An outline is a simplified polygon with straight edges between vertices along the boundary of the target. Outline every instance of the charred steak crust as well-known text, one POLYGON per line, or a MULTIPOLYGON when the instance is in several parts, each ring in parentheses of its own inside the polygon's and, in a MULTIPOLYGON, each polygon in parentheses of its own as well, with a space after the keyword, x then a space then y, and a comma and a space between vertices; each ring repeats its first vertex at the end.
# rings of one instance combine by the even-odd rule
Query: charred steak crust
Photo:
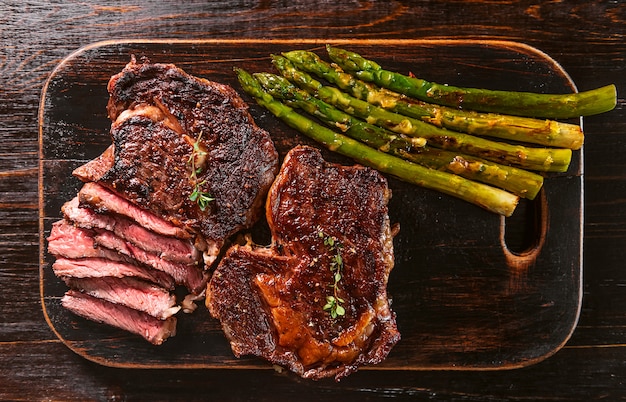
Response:
POLYGON ((380 363, 400 338, 387 295, 387 281, 393 266, 393 248, 387 206, 390 193, 385 178, 375 171, 361 166, 345 167, 325 162, 317 150, 307 147, 296 147, 287 155, 277 178, 270 190, 266 206, 267 219, 272 233, 272 244, 268 249, 249 245, 232 247, 220 262, 209 283, 206 303, 212 315, 218 318, 236 356, 252 354, 288 368, 304 377, 316 379, 333 376, 337 379, 343 378, 363 365, 380 363), (323 308, 327 296, 332 294, 333 274, 329 268, 335 254, 324 243, 324 236, 333 236, 342 246, 343 269, 338 295, 344 300, 345 315, 334 319, 323 308))
POLYGON ((108 85, 110 97, 107 109, 113 123, 111 131, 115 150, 113 167, 98 178, 98 182, 116 191, 132 202, 180 225, 191 228, 203 236, 213 250, 219 250, 229 236, 242 229, 250 227, 262 214, 265 197, 278 169, 278 155, 269 134, 255 124, 245 103, 231 87, 188 75, 172 64, 136 63, 133 59, 123 71, 112 77, 108 85), (190 179, 191 169, 188 162, 195 142, 199 137, 201 150, 206 152, 197 175, 197 182, 204 182, 202 189, 214 198, 208 211, 203 211, 188 197, 195 188, 190 179))
POLYGON ((105 323, 141 335, 151 343, 159 344, 176 332, 176 312, 192 312, 196 306, 194 302, 204 297, 211 267, 230 237, 238 231, 251 227, 262 213, 266 194, 278 171, 278 155, 269 134, 255 124, 244 102, 232 87, 188 75, 172 64, 137 63, 135 58, 108 82, 109 95, 107 110, 112 121, 110 133, 113 143, 98 157, 74 170, 73 175, 85 183, 77 196, 62 207, 64 219, 53 224, 47 251, 58 258, 51 268, 70 288, 61 301, 67 309, 90 320, 105 323), (177 306, 178 290, 173 284, 186 286, 188 293, 177 306), (199 192, 203 203, 197 202, 199 192), (212 198, 209 204, 204 195, 212 198))

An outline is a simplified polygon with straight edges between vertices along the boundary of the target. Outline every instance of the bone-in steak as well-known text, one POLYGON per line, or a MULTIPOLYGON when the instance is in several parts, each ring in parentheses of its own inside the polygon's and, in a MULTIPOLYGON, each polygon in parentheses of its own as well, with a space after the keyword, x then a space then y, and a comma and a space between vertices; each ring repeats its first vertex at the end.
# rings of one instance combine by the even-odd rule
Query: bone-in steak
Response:
POLYGON ((206 302, 211 314, 219 320, 236 356, 250 354, 262 357, 273 363, 285 366, 303 377, 316 379, 334 376, 338 381, 363 365, 380 363, 400 338, 387 295, 387 280, 394 264, 391 226, 389 222, 387 204, 390 194, 385 178, 373 170, 359 166, 347 167, 325 162, 317 150, 307 147, 297 147, 287 155, 277 179, 270 190, 265 210, 272 234, 272 245, 268 248, 249 245, 232 247, 219 264, 209 283, 206 302), (343 311, 326 306, 331 296, 335 297, 343 311), (342 278, 334 278, 338 271, 342 278))

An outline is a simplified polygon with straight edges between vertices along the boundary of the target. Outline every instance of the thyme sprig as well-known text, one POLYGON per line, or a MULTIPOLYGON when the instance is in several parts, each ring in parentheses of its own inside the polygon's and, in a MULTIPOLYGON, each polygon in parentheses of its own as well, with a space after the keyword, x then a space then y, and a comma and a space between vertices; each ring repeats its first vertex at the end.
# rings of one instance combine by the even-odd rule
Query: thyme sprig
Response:
POLYGON ((204 211, 208 208, 210 202, 216 200, 209 193, 201 190, 201 186, 205 184, 207 180, 203 180, 205 181, 195 183, 193 192, 189 195, 189 199, 194 202, 196 202, 201 210, 204 211))
POLYGON ((345 309, 341 304, 345 302, 338 294, 339 283, 342 279, 343 263, 343 259, 341 253, 343 246, 335 237, 327 235, 322 231, 320 230, 317 235, 323 239, 324 245, 334 254, 331 259, 330 270, 333 275, 333 282, 330 286, 333 290, 333 294, 326 297, 326 303, 323 307, 323 311, 329 311, 331 318, 335 319, 339 316, 345 316, 345 309))
POLYGON ((190 200, 197 203, 201 211, 205 211, 208 207, 211 201, 216 200, 209 194, 211 193, 202 190, 202 186, 206 184, 206 180, 198 182, 198 176, 203 170, 202 166, 208 153, 202 149, 200 145, 200 141, 203 133, 201 131, 193 145, 193 150, 187 161, 187 163, 191 170, 190 179, 193 183, 193 190, 189 197, 190 200))

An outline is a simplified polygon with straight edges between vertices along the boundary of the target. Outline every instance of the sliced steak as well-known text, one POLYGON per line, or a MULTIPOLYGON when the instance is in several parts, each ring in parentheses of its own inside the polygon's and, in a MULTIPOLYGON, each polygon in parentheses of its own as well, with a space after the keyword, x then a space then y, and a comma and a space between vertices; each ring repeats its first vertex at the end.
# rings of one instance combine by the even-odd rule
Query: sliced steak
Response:
POLYGON ((156 318, 163 320, 172 316, 180 310, 180 306, 177 306, 175 296, 168 291, 160 287, 147 282, 127 277, 121 278, 109 277, 93 278, 95 277, 83 278, 66 277, 65 282, 71 288, 88 294, 94 297, 144 312, 156 318))
POLYGON ((185 239, 193 237, 189 232, 156 215, 138 207, 127 200, 118 194, 99 185, 93 182, 88 182, 83 185, 78 194, 80 207, 88 207, 99 213, 105 214, 110 213, 125 216, 147 229, 159 234, 185 239))
POLYGON ((52 266, 55 275, 62 278, 94 278, 113 277, 117 278, 132 277, 142 279, 160 286, 165 289, 174 290, 175 283, 173 278, 164 272, 148 268, 127 262, 120 262, 102 258, 91 258, 71 259, 60 257, 55 260, 52 266))
POLYGON ((201 256, 199 251, 190 240, 184 240, 159 234, 146 229, 134 221, 117 214, 99 214, 89 208, 80 208, 78 196, 63 205, 62 210, 65 217, 77 226, 88 229, 101 229, 110 231, 119 237, 148 252, 156 254, 164 260, 186 264, 197 264, 200 260, 201 256))
POLYGON ((207 265, 212 264, 228 238, 238 231, 250 227, 262 213, 266 193, 274 178, 278 167, 278 156, 268 133, 256 126, 245 103, 231 87, 191 76, 171 64, 138 63, 133 59, 123 71, 112 77, 108 85, 110 97, 107 109, 113 122, 111 130, 114 149, 112 161, 105 155, 90 167, 83 169, 83 175, 111 189, 137 206, 200 235, 206 243, 205 258, 207 265), (205 211, 190 198, 196 187, 213 198, 205 211), (110 169, 102 169, 109 163, 110 169))
POLYGON ((145 251, 122 239, 111 232, 104 230, 90 230, 76 227, 66 220, 62 220, 54 223, 48 241, 48 252, 54 255, 71 259, 97 258, 133 264, 141 264, 162 272, 173 278, 176 284, 183 285, 191 292, 197 295, 203 293, 209 276, 196 265, 176 263, 164 260, 157 255, 145 251))
POLYGON ((363 365, 380 363, 400 338, 393 313, 390 308, 386 287, 394 263, 392 237, 387 205, 390 194, 386 180, 374 170, 358 166, 346 167, 325 162, 317 149, 298 146, 287 155, 280 172, 269 193, 267 204, 267 218, 272 234, 271 248, 262 248, 249 245, 231 247, 215 270, 208 287, 206 303, 212 315, 219 320, 236 356, 252 354, 288 368, 303 377, 316 379, 334 376, 338 381, 363 365), (336 310, 336 317, 331 316, 327 303, 332 295, 346 311, 336 310), (339 265, 341 277, 338 282, 334 276, 339 265))
POLYGON ((114 146, 110 145, 101 155, 75 169, 71 174, 86 183, 96 181, 106 173, 113 166, 114 158, 114 146))
POLYGON ((176 317, 170 317, 164 320, 160 320, 145 313, 117 304, 106 301, 75 290, 68 290, 61 300, 62 305, 67 309, 82 317, 93 321, 107 324, 141 336, 152 344, 159 345, 163 343, 166 339, 176 334, 176 317))
POLYGON ((133 259, 138 262, 164 272, 172 276, 177 284, 185 286, 191 293, 200 294, 204 292, 208 278, 208 274, 195 264, 183 264, 162 259, 158 255, 148 252, 117 236, 112 232, 104 230, 95 230, 94 239, 95 244, 118 252, 133 259))
POLYGON ((50 235, 48 238, 48 252, 53 255, 70 259, 97 258, 107 259, 113 261, 132 262, 132 259, 113 250, 98 246, 94 241, 95 232, 91 230, 79 228, 75 226, 67 220, 64 219, 53 223, 50 235))
POLYGON ((144 265, 154 269, 174 279, 175 283, 186 287, 191 293, 198 294, 203 293, 208 277, 197 265, 182 264, 164 260, 157 255, 145 251, 133 245, 109 231, 103 230, 91 230, 79 228, 64 219, 54 223, 48 241, 48 252, 53 255, 71 259, 94 258, 106 259, 123 263, 144 265))
MULTIPOLYGON (((84 184, 77 197, 63 206, 64 220, 54 224, 48 242, 48 251, 57 257, 52 270, 70 286, 83 292, 69 291, 63 299, 63 306, 89 319, 106 323, 140 334, 157 345, 175 331, 175 319, 171 317, 180 307, 172 305, 171 284, 162 289, 134 278, 148 279, 148 275, 137 267, 149 267, 190 290, 181 303, 183 311, 193 311, 196 306, 194 302, 204 297, 210 269, 232 236, 243 229, 250 228, 262 214, 266 194, 278 171, 278 155, 268 133, 256 126, 245 103, 231 87, 191 76, 171 64, 137 63, 133 56, 130 63, 109 81, 108 90, 110 95, 107 110, 112 121, 111 130, 112 144, 97 158, 77 168, 73 172, 84 184), (166 320, 156 321, 145 312, 166 320)), ((150 282, 159 283, 160 279, 149 278, 150 282)))

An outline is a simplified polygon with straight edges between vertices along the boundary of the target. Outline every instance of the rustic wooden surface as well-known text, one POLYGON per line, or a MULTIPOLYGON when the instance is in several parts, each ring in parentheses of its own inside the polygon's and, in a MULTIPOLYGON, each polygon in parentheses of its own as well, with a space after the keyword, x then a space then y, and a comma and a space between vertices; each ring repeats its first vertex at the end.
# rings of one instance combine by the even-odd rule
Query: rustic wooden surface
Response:
POLYGON ((614 82, 620 94, 624 87, 626 6, 614 1, 538 2, 445 1, 397 2, 239 2, 226 0, 207 4, 191 2, 120 2, 110 5, 87 1, 51 5, 42 1, 0 3, 1 36, 0 85, 0 283, 0 400, 200 400, 204 399, 289 400, 367 400, 391 396, 417 400, 613 400, 626 398, 626 294, 624 211, 626 198, 624 101, 622 95, 614 112, 585 119, 585 212, 583 305, 579 325, 566 346, 549 359, 526 368, 500 371, 361 371, 339 384, 299 380, 270 370, 131 370, 102 367, 77 356, 56 338, 43 318, 39 295, 38 248, 38 102, 46 78, 62 59, 82 46, 101 40, 126 38, 227 39, 360 38, 419 39, 424 38, 499 39, 520 41, 545 51, 562 65, 581 91, 614 82))

